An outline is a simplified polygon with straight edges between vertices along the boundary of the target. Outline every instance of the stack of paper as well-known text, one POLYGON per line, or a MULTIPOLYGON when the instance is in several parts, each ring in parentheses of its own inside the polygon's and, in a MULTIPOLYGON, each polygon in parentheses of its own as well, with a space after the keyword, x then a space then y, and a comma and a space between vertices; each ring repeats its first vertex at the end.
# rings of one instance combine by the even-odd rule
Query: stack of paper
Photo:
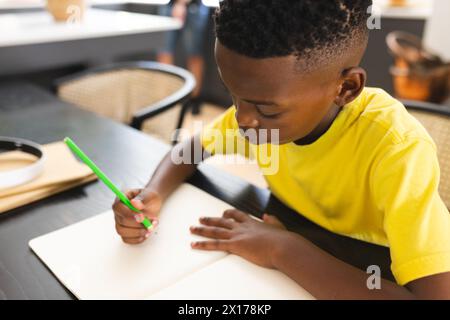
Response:
MULTIPOLYGON (((39 177, 28 183, 13 188, 9 188, 0 190, 0 213, 2 213, 20 206, 25 205, 57 193, 94 180, 97 178, 88 167, 77 160, 63 142, 58 142, 42 146, 45 155, 46 159, 44 171, 39 177)), ((0 155, 0 171, 6 171, 21 167, 35 160, 34 156, 17 151, 13 151, 4 153, 0 155)))

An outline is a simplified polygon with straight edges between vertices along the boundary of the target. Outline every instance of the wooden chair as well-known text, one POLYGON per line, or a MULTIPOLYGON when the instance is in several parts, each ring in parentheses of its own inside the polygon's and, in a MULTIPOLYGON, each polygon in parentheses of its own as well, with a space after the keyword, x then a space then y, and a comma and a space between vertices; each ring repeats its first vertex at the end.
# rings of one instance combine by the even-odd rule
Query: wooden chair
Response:
POLYGON ((117 63, 94 68, 58 79, 54 84, 57 95, 63 100, 71 103, 79 107, 120 122, 128 124, 136 129, 155 134, 165 132, 167 141, 174 130, 181 128, 186 111, 186 105, 195 86, 195 79, 191 73, 179 67, 147 61, 117 63), (154 117, 172 109, 165 122, 158 119, 148 120, 154 117), (179 113, 173 108, 178 105, 182 105, 179 113), (173 124, 167 123, 175 117, 173 124))
POLYGON ((448 106, 434 104, 425 102, 409 100, 401 100, 410 113, 420 121, 427 130, 435 142, 436 143, 438 155, 441 172, 439 190, 441 197, 449 209, 450 207, 450 107, 448 106))

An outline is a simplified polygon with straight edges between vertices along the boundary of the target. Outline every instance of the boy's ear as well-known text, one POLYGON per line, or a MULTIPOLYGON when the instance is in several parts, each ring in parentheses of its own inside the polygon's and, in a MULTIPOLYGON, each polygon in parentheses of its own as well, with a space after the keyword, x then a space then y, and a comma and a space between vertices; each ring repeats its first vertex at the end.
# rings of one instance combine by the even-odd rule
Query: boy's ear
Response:
POLYGON ((339 90, 338 94, 335 99, 335 104, 341 107, 349 103, 355 99, 361 92, 364 88, 367 76, 365 70, 360 67, 352 67, 344 70, 341 74, 339 90))

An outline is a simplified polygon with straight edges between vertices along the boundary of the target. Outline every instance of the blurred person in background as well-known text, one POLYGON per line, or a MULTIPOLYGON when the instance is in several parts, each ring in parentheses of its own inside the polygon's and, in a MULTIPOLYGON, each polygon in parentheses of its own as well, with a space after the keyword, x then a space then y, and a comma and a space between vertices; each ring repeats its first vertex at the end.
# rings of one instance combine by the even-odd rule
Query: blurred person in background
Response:
POLYGON ((157 60, 162 63, 170 64, 174 64, 174 58, 177 42, 181 40, 183 43, 184 49, 187 55, 187 68, 194 74, 197 84, 192 94, 191 109, 194 114, 199 113, 199 108, 200 102, 199 97, 202 85, 204 66, 204 60, 202 55, 202 51, 204 44, 205 34, 205 30, 208 23, 209 15, 209 8, 203 4, 201 0, 171 0, 167 5, 159 7, 159 15, 171 16, 180 20, 184 24, 181 29, 169 32, 162 50, 158 53, 157 60))

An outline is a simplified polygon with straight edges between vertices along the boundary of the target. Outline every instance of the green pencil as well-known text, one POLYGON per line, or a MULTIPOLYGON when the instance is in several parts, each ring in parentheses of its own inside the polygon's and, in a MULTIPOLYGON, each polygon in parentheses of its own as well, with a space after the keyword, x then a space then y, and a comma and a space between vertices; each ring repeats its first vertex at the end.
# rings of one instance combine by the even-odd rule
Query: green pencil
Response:
MULTIPOLYGON (((134 207, 130 201, 124 193, 120 189, 116 187, 113 183, 106 175, 103 171, 99 169, 95 163, 69 138, 67 137, 63 140, 69 148, 88 166, 107 187, 116 194, 116 195, 120 200, 123 203, 134 212, 140 213, 140 210, 134 207)), ((147 230, 152 227, 151 221, 147 217, 141 222, 147 230)))

